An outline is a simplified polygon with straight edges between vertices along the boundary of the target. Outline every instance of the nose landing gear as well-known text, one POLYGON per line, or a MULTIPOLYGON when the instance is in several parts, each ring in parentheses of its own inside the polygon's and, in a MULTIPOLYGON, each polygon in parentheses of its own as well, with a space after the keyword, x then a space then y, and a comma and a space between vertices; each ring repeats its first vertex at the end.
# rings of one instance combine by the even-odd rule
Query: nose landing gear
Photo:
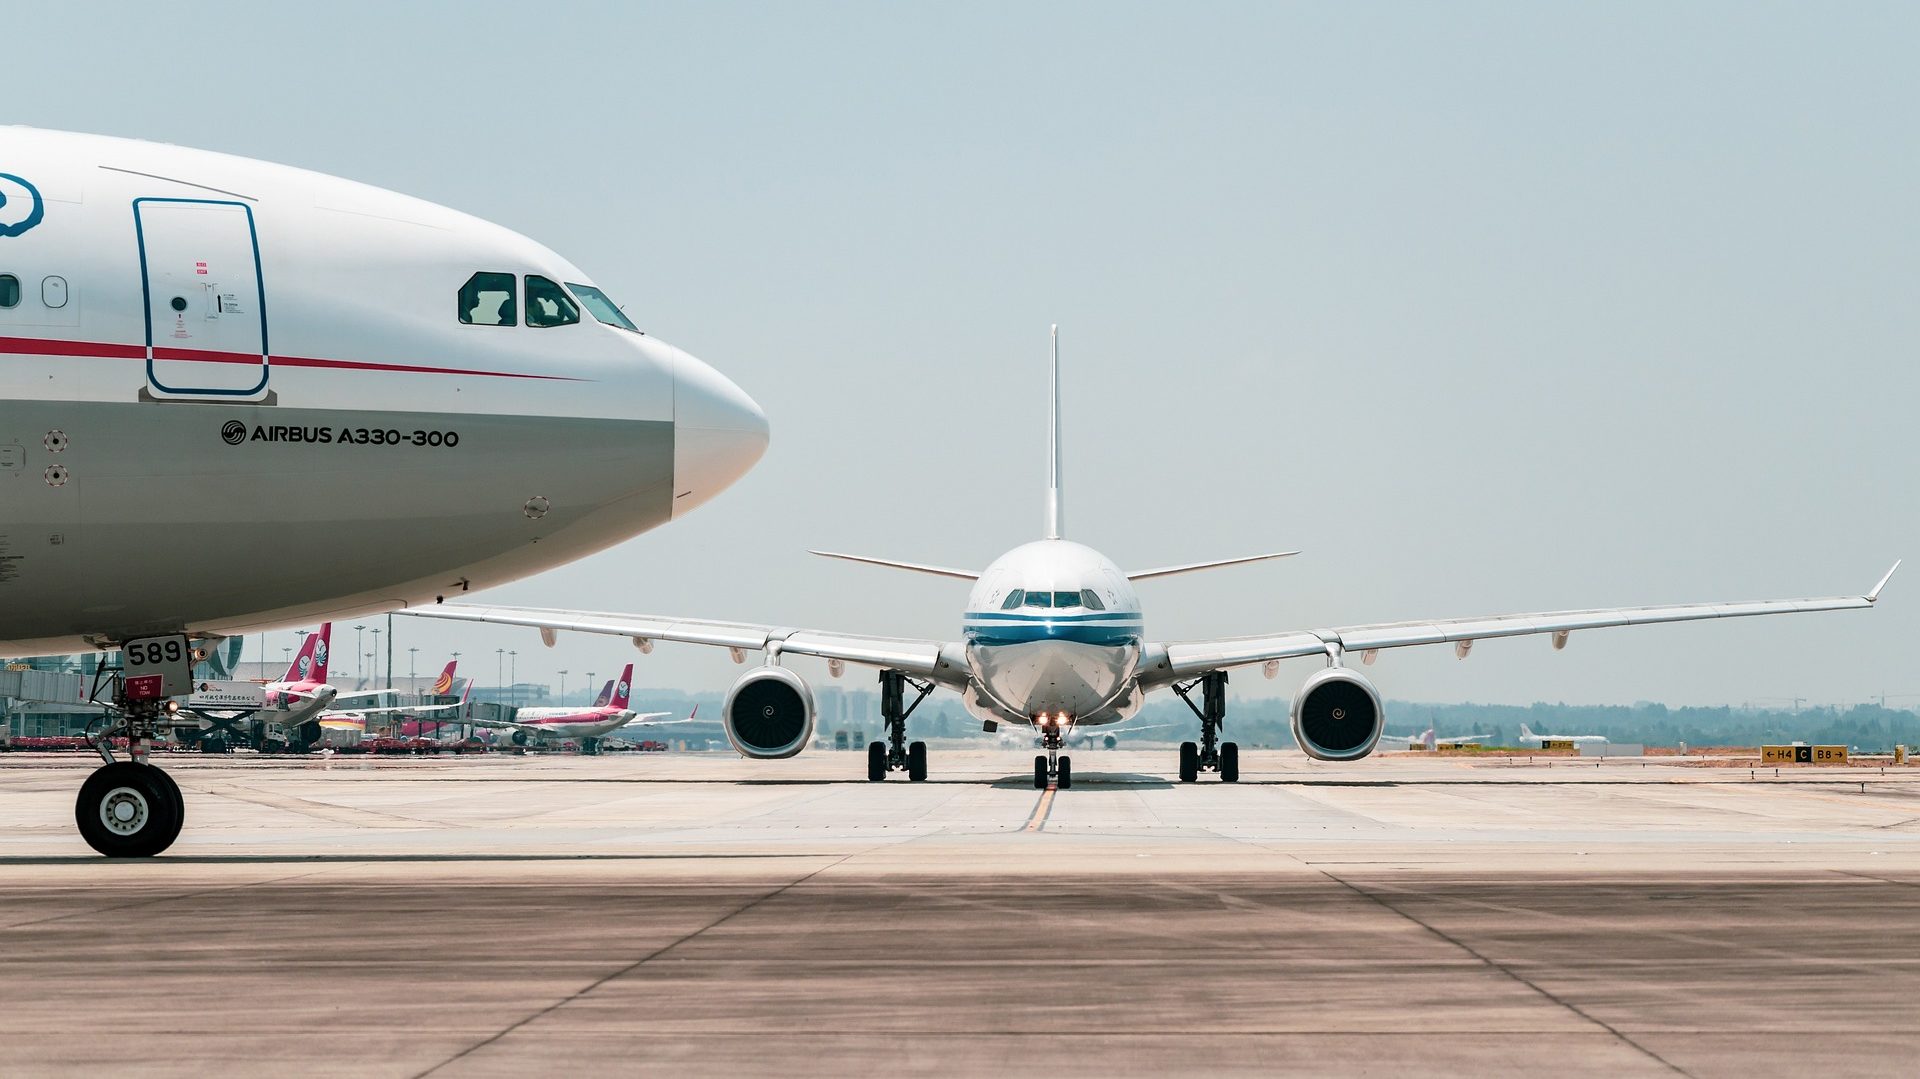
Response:
POLYGON ((110 857, 151 857, 167 849, 177 838, 184 824, 184 800, 178 785, 164 771, 146 761, 162 716, 162 704, 157 701, 125 702, 117 719, 95 741, 95 747, 106 763, 91 774, 80 789, 75 802, 75 822, 84 840, 97 852, 110 857), (112 756, 111 738, 122 732, 128 739, 131 760, 119 761, 112 756))
POLYGON ((924 782, 928 774, 927 746, 923 741, 905 742, 906 719, 932 691, 935 684, 912 679, 900 670, 884 669, 880 673, 882 721, 887 727, 887 740, 870 743, 868 747, 868 779, 875 782, 884 781, 889 771, 906 771, 911 782, 924 782), (911 704, 905 703, 905 688, 909 683, 919 692, 911 704))
POLYGON ((184 801, 177 785, 164 771, 150 764, 133 761, 121 761, 101 766, 84 782, 76 800, 75 821, 86 842, 99 853, 111 857, 150 857, 167 849, 178 836, 184 823, 184 801))
POLYGON ((1225 688, 1228 678, 1226 671, 1212 671, 1186 683, 1175 683, 1172 687, 1201 721, 1201 743, 1183 742, 1180 747, 1179 774, 1181 782, 1196 782, 1200 771, 1216 771, 1223 782, 1237 782, 1239 778, 1238 745, 1233 742, 1218 742, 1218 735, 1225 721, 1225 688), (1189 694, 1198 684, 1203 698, 1197 707, 1189 694))
POLYGON ((1036 755, 1034 763, 1034 789, 1046 790, 1050 780, 1057 789, 1070 789, 1072 784, 1071 759, 1059 753, 1065 744, 1062 726, 1058 722, 1041 721, 1041 745, 1047 752, 1043 755, 1036 755))

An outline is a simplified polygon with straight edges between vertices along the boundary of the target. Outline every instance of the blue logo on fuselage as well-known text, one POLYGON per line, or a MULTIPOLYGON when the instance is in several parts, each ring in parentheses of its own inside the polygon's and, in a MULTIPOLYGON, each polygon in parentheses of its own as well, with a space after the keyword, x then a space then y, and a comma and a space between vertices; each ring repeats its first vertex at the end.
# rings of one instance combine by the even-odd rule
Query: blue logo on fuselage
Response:
POLYGON ((44 203, 38 190, 24 178, 10 174, 0 173, 0 237, 18 237, 42 222, 44 215, 44 203))

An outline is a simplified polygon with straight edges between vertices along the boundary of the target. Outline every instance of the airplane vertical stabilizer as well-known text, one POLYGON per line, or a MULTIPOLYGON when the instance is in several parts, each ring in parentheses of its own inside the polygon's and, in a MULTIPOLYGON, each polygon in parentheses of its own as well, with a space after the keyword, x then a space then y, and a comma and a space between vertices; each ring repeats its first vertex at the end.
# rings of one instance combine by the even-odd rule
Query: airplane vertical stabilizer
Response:
POLYGON ((327 678, 331 623, 323 623, 318 630, 307 635, 298 654, 294 658, 283 678, 286 682, 298 682, 302 681, 325 682, 327 678))

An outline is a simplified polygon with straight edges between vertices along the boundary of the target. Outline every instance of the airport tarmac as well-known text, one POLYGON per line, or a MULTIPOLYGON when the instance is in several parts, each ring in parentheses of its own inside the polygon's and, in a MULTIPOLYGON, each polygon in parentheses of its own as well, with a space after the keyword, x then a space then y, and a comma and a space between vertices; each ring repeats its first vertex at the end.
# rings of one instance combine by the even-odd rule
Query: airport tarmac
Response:
POLYGON ((1232 1074, 1911 1075, 1920 1033, 1920 768, 1693 768, 1670 759, 1490 761, 1395 755, 1337 767, 1278 752, 1247 752, 1241 785, 1172 783, 1169 748, 1076 752, 1074 790, 1034 792, 1029 751, 936 751, 930 783, 864 783, 864 754, 824 752, 763 764, 717 754, 383 759, 163 758, 189 799, 187 829, 169 854, 148 862, 106 862, 74 834, 71 799, 92 763, 77 756, 0 755, 0 1074, 271 1075, 783 1074, 1232 1074))

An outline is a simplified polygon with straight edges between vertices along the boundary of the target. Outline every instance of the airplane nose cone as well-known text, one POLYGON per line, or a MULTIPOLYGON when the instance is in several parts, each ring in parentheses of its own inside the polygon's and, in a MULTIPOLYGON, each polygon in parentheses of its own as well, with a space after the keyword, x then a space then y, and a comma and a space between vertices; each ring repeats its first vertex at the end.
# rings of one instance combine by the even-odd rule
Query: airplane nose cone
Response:
POLYGON ((727 377, 685 352, 676 350, 675 364, 674 469, 674 498, 672 514, 675 520, 715 496, 747 472, 763 456, 769 441, 769 424, 761 407, 727 377))

